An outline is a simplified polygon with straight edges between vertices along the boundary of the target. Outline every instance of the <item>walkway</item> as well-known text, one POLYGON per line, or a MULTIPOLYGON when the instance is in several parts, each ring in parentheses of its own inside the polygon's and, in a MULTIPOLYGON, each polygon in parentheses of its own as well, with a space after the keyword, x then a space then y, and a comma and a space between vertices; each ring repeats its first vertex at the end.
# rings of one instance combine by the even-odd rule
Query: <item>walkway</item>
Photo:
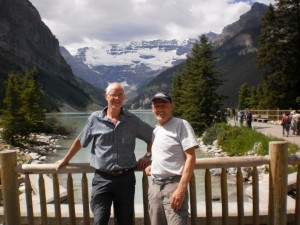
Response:
MULTIPOLYGON (((298 145, 300 148, 300 135, 293 135, 291 131, 290 134, 288 137, 283 137, 282 132, 282 126, 280 125, 273 124, 269 123, 255 122, 252 123, 254 129, 263 134, 268 136, 272 136, 284 139, 289 142, 298 145)), ((234 123, 233 119, 228 122, 233 125, 234 123)), ((239 125, 238 120, 236 123, 238 127, 239 125)))

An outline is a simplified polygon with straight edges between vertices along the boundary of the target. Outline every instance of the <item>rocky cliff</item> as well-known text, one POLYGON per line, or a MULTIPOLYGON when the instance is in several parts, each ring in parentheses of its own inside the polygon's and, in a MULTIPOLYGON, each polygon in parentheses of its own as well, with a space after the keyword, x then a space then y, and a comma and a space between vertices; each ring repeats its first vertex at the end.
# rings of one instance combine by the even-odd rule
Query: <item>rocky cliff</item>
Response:
POLYGON ((1 79, 4 80, 10 72, 21 75, 26 71, 36 67, 39 72, 39 79, 42 84, 45 93, 48 98, 51 105, 50 110, 58 110, 61 106, 66 105, 80 110, 84 110, 91 100, 88 95, 84 93, 76 80, 70 67, 60 53, 59 48, 59 43, 57 39, 51 32, 47 26, 43 23, 39 14, 35 7, 27 0, 0 0, 0 71, 1 79))
MULTIPOLYGON (((1 59, 2 63, 6 62, 14 68, 24 70, 35 66, 42 70, 43 70, 52 75, 60 77, 76 85, 76 83, 71 69, 59 52, 59 42, 51 32, 47 26, 43 23, 38 12, 28 0, 0 0, 1 4, 0 11, 1 15, 0 20, 0 47, 1 55, 6 56, 1 59)), ((1 68, 1 72, 8 72, 4 70, 13 68, 1 68)))

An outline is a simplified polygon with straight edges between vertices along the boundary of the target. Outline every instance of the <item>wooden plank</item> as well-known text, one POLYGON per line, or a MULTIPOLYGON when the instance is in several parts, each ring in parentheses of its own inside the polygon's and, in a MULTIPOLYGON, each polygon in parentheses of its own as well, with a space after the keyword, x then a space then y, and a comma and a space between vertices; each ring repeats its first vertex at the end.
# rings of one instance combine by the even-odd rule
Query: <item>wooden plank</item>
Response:
POLYGON ((209 169, 206 169, 205 172, 205 195, 206 207, 206 211, 207 225, 212 225, 212 220, 213 216, 212 211, 212 190, 211 177, 211 173, 209 169))
POLYGON ((195 177, 194 172, 189 183, 190 191, 190 199, 191 215, 191 224, 197 224, 197 205, 196 190, 196 186, 195 177))
POLYGON ((32 196, 32 192, 30 179, 28 174, 26 174, 25 177, 25 190, 26 194, 27 210, 28 224, 30 225, 34 225, 33 215, 33 211, 32 196))
POLYGON ((258 172, 257 167, 253 167, 252 184, 253 203, 253 225, 259 225, 259 189, 258 176, 258 172))
POLYGON ((59 183, 58 179, 57 174, 53 174, 53 183, 54 199, 55 213, 56 221, 56 225, 62 225, 61 215, 60 198, 59 183))
POLYGON ((286 224, 287 220, 287 186, 288 164, 288 143, 285 141, 273 141, 269 143, 270 164, 269 181, 270 179, 269 194, 270 192, 269 201, 272 206, 272 212, 269 216, 269 225, 281 225, 286 224))
POLYGON ((221 177, 221 189, 222 207, 222 224, 224 225, 228 225, 228 198, 227 181, 227 172, 225 168, 222 168, 221 177))
POLYGON ((42 225, 46 225, 48 224, 47 219, 47 214, 46 199, 45 184, 44 177, 41 173, 39 176, 39 183, 40 203, 41 215, 42 225))
POLYGON ((243 190, 243 177, 241 169, 241 167, 238 167, 237 170, 236 178, 237 182, 236 184, 237 190, 237 202, 238 210, 237 208, 238 214, 238 224, 240 225, 244 225, 244 207, 243 190))
POLYGON ((69 224, 71 225, 75 225, 76 223, 75 205, 74 200, 74 194, 73 181, 72 174, 68 174, 67 183, 68 200, 69 212, 69 224))
POLYGON ((85 173, 83 173, 82 176, 82 194, 83 210, 83 220, 85 225, 89 225, 90 224, 89 219, 90 219, 89 214, 89 199, 88 188, 88 184, 87 177, 85 173))

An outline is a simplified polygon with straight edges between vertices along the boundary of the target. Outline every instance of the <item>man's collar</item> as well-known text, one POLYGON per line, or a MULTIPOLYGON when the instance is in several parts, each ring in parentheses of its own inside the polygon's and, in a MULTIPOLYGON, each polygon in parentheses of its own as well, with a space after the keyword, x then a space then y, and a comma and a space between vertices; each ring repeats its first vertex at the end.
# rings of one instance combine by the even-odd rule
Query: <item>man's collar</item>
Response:
MULTIPOLYGON (((122 115, 128 116, 126 117, 131 116, 131 113, 123 107, 121 107, 120 117, 122 115)), ((108 107, 106 106, 102 111, 101 115, 99 116, 102 118, 103 118, 107 115, 106 114, 108 107)))

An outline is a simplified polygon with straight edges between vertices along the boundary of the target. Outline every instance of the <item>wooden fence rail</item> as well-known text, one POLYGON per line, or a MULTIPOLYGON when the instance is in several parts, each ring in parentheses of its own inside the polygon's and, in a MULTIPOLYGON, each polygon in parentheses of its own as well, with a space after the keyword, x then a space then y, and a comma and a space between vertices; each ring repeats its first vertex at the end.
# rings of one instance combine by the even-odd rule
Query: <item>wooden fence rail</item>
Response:
POLYGON ((280 120, 282 117, 283 113, 289 113, 293 110, 291 109, 284 110, 274 109, 250 109, 251 114, 252 113, 254 121, 255 120, 263 120, 261 121, 267 120, 265 121, 271 120, 275 120, 273 121, 280 120))
MULTIPOLYGON (((197 211, 196 186, 198 181, 194 175, 189 184, 190 199, 190 224, 194 225, 199 224, 207 225, 228 224, 232 225, 237 224, 241 225, 254 224, 254 225, 265 224, 271 225, 300 224, 300 206, 299 208, 300 198, 297 190, 295 204, 295 210, 291 212, 287 210, 287 181, 288 165, 298 165, 297 186, 298 191, 300 187, 300 158, 298 155, 288 156, 287 142, 280 142, 269 142, 269 148, 270 152, 269 156, 212 158, 205 158, 197 159, 196 164, 196 171, 200 170, 204 170, 205 194, 205 210, 205 215, 202 211, 197 211), (242 168, 251 166, 252 170, 252 208, 251 212, 245 211, 245 206, 243 190, 243 183, 242 168), (212 200, 212 178, 211 169, 221 169, 220 181, 221 193, 221 213, 216 212, 216 208, 212 200), (228 193, 227 170, 230 168, 236 168, 236 189, 237 193, 236 210, 232 213, 232 206, 228 199, 228 193), (259 176, 257 167, 264 165, 269 166, 269 196, 259 196, 259 176), (264 199, 268 199, 268 207, 267 212, 261 211, 261 204, 264 199)), ((79 163, 71 163, 57 172, 55 164, 40 164, 38 165, 28 164, 17 166, 16 152, 4 151, 0 153, 0 159, 4 210, 0 213, 0 217, 4 217, 5 225, 37 224, 41 224, 45 225, 54 223, 57 224, 92 224, 93 219, 89 207, 88 180, 86 174, 94 172, 94 169, 87 164, 79 163), (82 174, 81 186, 81 190, 83 202, 78 206, 74 201, 73 179, 72 174, 82 174), (60 201, 60 188, 58 174, 67 174, 67 189, 68 203, 67 207, 63 206, 60 201), (20 205, 18 174, 25 174, 26 192, 26 214, 23 213, 24 209, 20 205), (30 177, 33 174, 38 174, 39 192, 39 211, 35 206, 36 202, 32 199, 32 189, 30 177), (50 204, 46 202, 46 190, 44 177, 48 174, 52 176, 53 186, 54 203, 50 204), (62 207, 66 208, 67 214, 63 213, 62 207)), ((136 220, 136 224, 150 225, 147 194, 148 184, 148 178, 144 175, 142 179, 143 195, 143 216, 138 220, 136 220)))

